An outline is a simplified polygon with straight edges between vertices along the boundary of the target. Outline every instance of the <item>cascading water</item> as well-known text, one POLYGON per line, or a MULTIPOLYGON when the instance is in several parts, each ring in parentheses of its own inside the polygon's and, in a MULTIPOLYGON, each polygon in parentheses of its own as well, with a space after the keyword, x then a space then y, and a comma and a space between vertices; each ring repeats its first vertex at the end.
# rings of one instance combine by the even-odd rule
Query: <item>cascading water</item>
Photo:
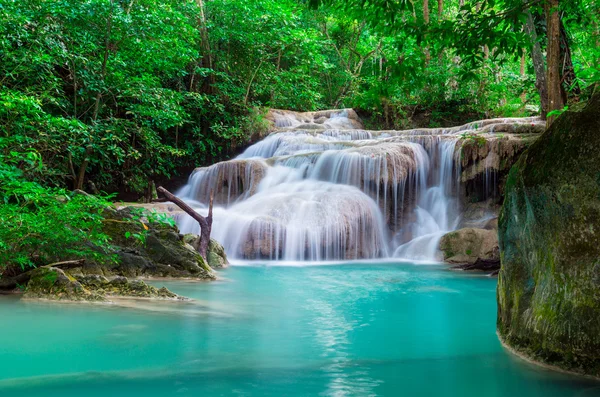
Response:
MULTIPOLYGON (((430 156, 435 158, 438 163, 433 171, 432 182, 428 184, 420 183, 421 190, 415 211, 416 220, 405 227, 409 229, 410 240, 398 246, 394 253, 395 257, 430 260, 436 258, 439 241, 444 234, 456 229, 460 218, 457 197, 455 190, 458 178, 458 174, 455 159, 455 153, 456 139, 439 141, 434 145, 433 152, 430 156)), ((426 177, 426 169, 420 177, 423 181, 426 177)))
MULTIPOLYGON (((274 111, 274 123, 279 129, 250 147, 235 159, 195 170, 186 186, 176 193, 202 213, 212 190, 215 198, 214 218, 212 235, 223 244, 230 257, 241 259, 268 259, 290 261, 322 261, 390 257, 429 260, 437 260, 438 242, 443 234, 456 229, 460 218, 458 198, 460 152, 456 148, 462 132, 479 128, 493 129, 493 120, 447 129, 422 129, 403 131, 365 131, 350 110, 309 113, 274 111)), ((198 233, 198 224, 189 217, 183 216, 178 221, 181 232, 198 233)))

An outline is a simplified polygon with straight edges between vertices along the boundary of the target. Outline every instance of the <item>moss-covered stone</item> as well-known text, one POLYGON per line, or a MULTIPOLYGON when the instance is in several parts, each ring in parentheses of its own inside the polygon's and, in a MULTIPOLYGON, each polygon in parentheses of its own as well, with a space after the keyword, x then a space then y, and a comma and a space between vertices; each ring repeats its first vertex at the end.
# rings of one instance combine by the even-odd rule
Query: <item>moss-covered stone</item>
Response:
POLYGON ((473 264, 479 260, 488 261, 495 261, 499 260, 498 239, 496 230, 489 230, 473 228, 465 228, 445 234, 440 241, 440 248, 446 262, 460 264, 473 264))
POLYGON ((171 299, 183 299, 176 294, 170 291, 166 287, 157 288, 147 284, 141 280, 129 280, 124 277, 116 277, 110 280, 105 277, 97 275, 83 275, 76 278, 84 286, 90 290, 107 297, 125 297, 148 298, 171 299))
POLYGON ((130 208, 126 207, 118 210, 107 210, 104 231, 111 239, 117 261, 109 262, 87 261, 84 267, 72 270, 72 274, 94 274, 109 277, 115 276, 134 277, 170 277, 181 278, 216 279, 212 269, 195 250, 186 243, 176 226, 146 222, 142 219, 138 220, 133 216, 130 208), (142 239, 134 237, 143 235, 142 239))
POLYGON ((106 301, 103 295, 87 289, 81 283, 61 269, 49 267, 43 267, 31 271, 31 277, 27 285, 24 295, 24 299, 41 299, 65 301, 92 301, 99 302, 106 301))
MULTIPOLYGON (((223 268, 228 266, 229 264, 225 250, 223 246, 217 241, 211 238, 208 246, 207 253, 207 261, 209 265, 212 269, 218 269, 223 268)), ((193 234, 185 234, 183 237, 183 241, 190 247, 188 248, 195 250, 194 246, 195 247, 199 246, 200 240, 200 236, 193 234)))
POLYGON ((521 157, 511 170, 507 179, 505 200, 499 219, 499 231, 502 267, 499 274, 498 293, 498 330, 501 337, 507 344, 531 358, 569 370, 600 377, 600 93, 597 93, 586 107, 564 113, 553 124, 521 157))
POLYGON ((220 243, 213 239, 211 239, 208 248, 207 256, 207 260, 211 268, 216 269, 227 267, 229 264, 226 253, 224 247, 220 243))
POLYGON ((40 299, 62 301, 70 301, 109 302, 111 297, 127 297, 161 299, 174 299, 183 300, 184 298, 178 296, 164 287, 158 288, 151 286, 140 280, 130 280, 124 277, 117 277, 110 279, 100 275, 81 275, 73 276, 60 268, 42 267, 31 272, 31 277, 27 285, 24 295, 24 299, 40 299))

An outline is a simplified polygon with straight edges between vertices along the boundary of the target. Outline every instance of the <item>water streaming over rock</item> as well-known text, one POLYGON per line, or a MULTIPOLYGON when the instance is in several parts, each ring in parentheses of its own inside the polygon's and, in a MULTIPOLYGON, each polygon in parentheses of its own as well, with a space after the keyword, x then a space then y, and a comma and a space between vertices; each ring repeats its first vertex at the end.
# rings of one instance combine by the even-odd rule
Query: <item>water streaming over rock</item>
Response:
MULTIPOLYGON (((203 212, 212 190, 215 198, 213 236, 223 244, 228 254, 234 258, 297 261, 323 261, 388 257, 433 260, 438 259, 438 243, 443 234, 456 229, 460 219, 460 204, 458 199, 461 159, 460 142, 465 140, 465 131, 479 130, 492 131, 496 125, 536 123, 534 119, 486 120, 448 129, 418 129, 403 131, 365 131, 353 110, 307 113, 271 111, 272 122, 277 129, 267 137, 251 146, 235 159, 196 170, 185 187, 177 194, 203 212)), ((178 220, 182 232, 198 233, 199 226, 185 215, 178 220)), ((487 184, 495 182, 492 169, 484 165, 487 184)))

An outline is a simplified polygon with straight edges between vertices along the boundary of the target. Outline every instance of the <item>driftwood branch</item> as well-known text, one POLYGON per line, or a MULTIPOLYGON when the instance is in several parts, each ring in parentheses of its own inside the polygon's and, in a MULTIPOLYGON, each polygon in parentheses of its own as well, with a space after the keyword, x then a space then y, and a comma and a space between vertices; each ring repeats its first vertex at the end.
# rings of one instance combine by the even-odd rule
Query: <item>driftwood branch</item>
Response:
POLYGON ((163 194, 168 200, 172 202, 198 222, 200 226, 200 242, 198 247, 196 247, 198 251, 206 262, 209 242, 212 228, 213 215, 213 192, 211 191, 209 203, 208 216, 204 217, 198 213, 181 199, 177 197, 161 186, 156 189, 157 191, 163 194))
MULTIPOLYGON (((20 285, 26 285, 31 278, 32 272, 36 270, 35 268, 20 274, 16 276, 4 279, 0 279, 0 290, 12 290, 16 288, 20 285)), ((39 267, 43 268, 52 268, 54 267, 64 269, 74 268, 81 267, 85 263, 85 259, 81 259, 77 260, 73 260, 63 261, 57 262, 42 266, 39 267)))
POLYGON ((62 269, 66 269, 75 268, 82 266, 85 262, 85 259, 80 259, 78 260, 73 260, 57 262, 42 266, 47 268, 54 267, 58 267, 62 269))

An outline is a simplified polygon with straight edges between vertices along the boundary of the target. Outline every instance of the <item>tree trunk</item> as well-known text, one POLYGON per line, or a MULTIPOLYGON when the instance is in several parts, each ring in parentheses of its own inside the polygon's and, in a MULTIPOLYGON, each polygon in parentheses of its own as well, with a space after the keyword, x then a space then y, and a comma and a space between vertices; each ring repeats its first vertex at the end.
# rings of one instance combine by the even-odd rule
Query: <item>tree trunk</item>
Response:
POLYGON ((443 0, 438 0, 438 20, 440 20, 440 22, 443 18, 443 0))
POLYGON ((91 145, 90 145, 86 147, 86 149, 84 159, 80 165, 78 175, 74 185, 74 190, 83 190, 83 185, 84 183, 86 170, 89 163, 90 157, 92 153, 93 149, 91 145))
MULTIPOLYGON (((430 20, 429 4, 429 0, 423 0, 423 12, 424 24, 427 25, 429 24, 430 20)), ((426 65, 428 65, 430 61, 431 56, 430 53, 429 46, 426 46, 424 50, 426 65)))
MULTIPOLYGON (((202 68, 209 69, 213 69, 213 63, 206 18, 204 0, 195 0, 200 12, 198 22, 198 26, 200 34, 202 56, 201 63, 202 68)), ((202 87, 202 92, 205 93, 210 94, 212 90, 212 85, 214 82, 214 77, 211 73, 204 81, 202 87)), ((192 79, 190 85, 191 90, 195 91, 194 82, 195 75, 192 75, 192 79)))
MULTIPOLYGON (((525 55, 526 51, 527 50, 523 49, 520 61, 520 75, 522 80, 524 81, 525 77, 525 71, 526 59, 525 55)), ((524 90, 521 95, 521 100, 524 104, 526 101, 526 93, 524 90)))
MULTIPOLYGON (((563 108, 561 92, 560 65, 560 19, 558 10, 559 0, 548 0, 546 4, 548 45, 547 46, 547 62, 548 70, 547 74, 548 106, 548 111, 558 110, 563 108)), ((548 118, 548 124, 551 124, 555 117, 548 118)))
POLYGON ((157 191, 163 194, 167 199, 175 204, 200 224, 200 243, 197 249, 199 253, 206 262, 207 258, 207 253, 212 227, 213 215, 213 194, 211 190, 210 197, 208 214, 207 218, 199 214, 182 200, 177 197, 161 186, 156 189, 157 191))
POLYGON ((560 40, 561 62, 560 60, 561 68, 561 91, 563 103, 578 102, 581 92, 579 85, 576 80, 576 76, 571 54, 570 45, 565 27, 561 18, 560 23, 560 40))
MULTIPOLYGON (((102 61, 101 76, 102 82, 104 82, 106 76, 108 59, 110 50, 110 39, 112 28, 113 17, 114 9, 114 0, 111 0, 110 6, 110 10, 109 15, 107 19, 104 48, 103 63, 102 61)), ((95 123, 98 116, 100 104, 102 93, 99 91, 96 96, 92 119, 95 123)))
POLYGON ((541 113, 542 119, 545 119, 548 112, 548 99, 546 77, 546 71, 544 58, 539 41, 538 40, 535 25, 531 11, 527 10, 527 21, 525 28, 531 40, 531 55, 535 73, 536 80, 535 83, 536 88, 540 97, 541 113))

